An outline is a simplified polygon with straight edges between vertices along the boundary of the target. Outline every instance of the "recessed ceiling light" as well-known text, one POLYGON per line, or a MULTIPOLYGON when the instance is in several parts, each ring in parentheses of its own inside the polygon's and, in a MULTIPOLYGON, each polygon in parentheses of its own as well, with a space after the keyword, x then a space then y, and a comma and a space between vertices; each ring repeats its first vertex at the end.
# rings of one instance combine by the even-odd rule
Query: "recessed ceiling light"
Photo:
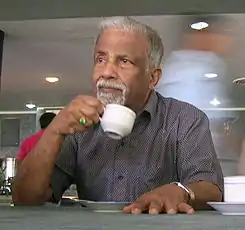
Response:
POLYGON ((200 21, 202 22, 198 22, 191 24, 191 28, 195 30, 201 30, 208 27, 210 25, 208 23, 204 22, 200 21))
POLYGON ((32 103, 28 103, 27 105, 26 103, 26 106, 28 109, 32 109, 36 107, 36 105, 32 103))
POLYGON ((221 104, 221 102, 216 98, 214 98, 214 99, 210 101, 210 104, 214 106, 217 106, 221 104))
POLYGON ((214 78, 218 76, 218 74, 214 73, 207 73, 206 72, 205 77, 210 78, 214 78))
POLYGON ((53 76, 48 76, 50 77, 46 77, 45 80, 50 83, 55 83, 59 81, 59 77, 53 76))

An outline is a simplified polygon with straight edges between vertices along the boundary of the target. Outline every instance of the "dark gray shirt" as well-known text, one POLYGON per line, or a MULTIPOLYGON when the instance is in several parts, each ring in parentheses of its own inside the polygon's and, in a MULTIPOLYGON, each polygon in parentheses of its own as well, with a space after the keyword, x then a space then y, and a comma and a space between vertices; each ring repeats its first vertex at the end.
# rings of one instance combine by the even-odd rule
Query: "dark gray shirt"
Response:
POLYGON ((92 128, 88 131, 84 133, 77 133, 67 136, 64 142, 54 170, 51 182, 51 186, 53 190, 55 201, 59 200, 66 189, 74 182, 77 186, 79 198, 100 201, 133 201, 143 194, 159 186, 175 181, 187 184, 198 181, 207 181, 212 182, 218 186, 223 193, 223 174, 219 163, 217 159, 209 127, 209 122, 207 116, 201 111, 189 104, 170 98, 164 98, 160 94, 153 92, 144 110, 137 117, 132 133, 121 140, 114 140, 107 137, 99 125, 92 128))

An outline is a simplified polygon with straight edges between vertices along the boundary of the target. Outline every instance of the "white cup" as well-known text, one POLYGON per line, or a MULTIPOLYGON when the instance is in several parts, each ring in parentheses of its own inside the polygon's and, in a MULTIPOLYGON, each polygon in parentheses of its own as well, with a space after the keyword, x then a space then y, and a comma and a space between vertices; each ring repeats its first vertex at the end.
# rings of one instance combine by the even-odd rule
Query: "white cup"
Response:
POLYGON ((229 177, 224 177, 224 201, 227 202, 232 202, 241 203, 241 202, 245 203, 245 176, 231 176, 229 177))
POLYGON ((127 107, 117 104, 107 104, 104 111, 103 115, 100 121, 101 125, 101 126, 104 131, 110 138, 119 140, 131 133, 135 120, 136 116, 135 112, 130 109, 127 107))

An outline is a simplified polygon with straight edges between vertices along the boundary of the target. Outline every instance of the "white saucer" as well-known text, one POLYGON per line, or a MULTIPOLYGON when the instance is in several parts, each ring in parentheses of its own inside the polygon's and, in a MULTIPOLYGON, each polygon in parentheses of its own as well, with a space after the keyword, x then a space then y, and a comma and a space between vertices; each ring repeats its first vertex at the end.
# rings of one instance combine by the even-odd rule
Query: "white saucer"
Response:
POLYGON ((244 202, 240 203, 236 202, 207 202, 208 204, 218 211, 223 215, 245 215, 245 204, 244 202))
POLYGON ((112 213, 117 212, 122 212, 123 208, 131 203, 127 202, 99 202, 87 200, 78 200, 79 203, 89 209, 94 211, 95 212, 108 212, 112 213))

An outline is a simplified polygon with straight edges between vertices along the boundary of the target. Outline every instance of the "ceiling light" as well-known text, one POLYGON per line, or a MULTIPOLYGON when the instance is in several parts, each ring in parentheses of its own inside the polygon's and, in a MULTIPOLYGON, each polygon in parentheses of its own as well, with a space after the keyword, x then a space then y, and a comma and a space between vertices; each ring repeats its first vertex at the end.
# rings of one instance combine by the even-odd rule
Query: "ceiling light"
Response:
POLYGON ((32 103, 28 103, 27 105, 26 103, 26 106, 28 109, 32 109, 36 107, 36 105, 32 103))
POLYGON ((198 22, 191 24, 191 28, 195 30, 201 30, 208 27, 210 25, 208 23, 204 22, 200 21, 202 22, 198 22))
POLYGON ((221 104, 222 103, 218 100, 216 99, 218 98, 214 98, 214 99, 210 101, 210 104, 214 106, 217 106, 221 104))
POLYGON ((50 77, 52 76, 48 77, 46 77, 45 80, 50 83, 55 83, 59 81, 59 77, 54 76, 50 77))
POLYGON ((210 78, 214 78, 218 76, 218 74, 214 73, 207 73, 206 72, 205 77, 210 78))

